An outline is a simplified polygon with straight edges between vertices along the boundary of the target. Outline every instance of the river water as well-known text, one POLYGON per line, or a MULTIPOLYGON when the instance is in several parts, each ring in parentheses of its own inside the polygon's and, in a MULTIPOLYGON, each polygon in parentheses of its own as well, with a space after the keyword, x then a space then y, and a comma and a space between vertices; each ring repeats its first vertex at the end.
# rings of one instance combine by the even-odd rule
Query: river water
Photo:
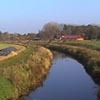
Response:
POLYGON ((54 58, 52 66, 48 75, 46 79, 43 83, 43 86, 42 86, 38 88, 34 91, 32 91, 29 95, 25 97, 25 100, 97 100, 97 93, 98 87, 94 82, 91 77, 87 74, 84 68, 84 66, 74 59, 63 55, 64 54, 55 53, 55 58, 54 58))

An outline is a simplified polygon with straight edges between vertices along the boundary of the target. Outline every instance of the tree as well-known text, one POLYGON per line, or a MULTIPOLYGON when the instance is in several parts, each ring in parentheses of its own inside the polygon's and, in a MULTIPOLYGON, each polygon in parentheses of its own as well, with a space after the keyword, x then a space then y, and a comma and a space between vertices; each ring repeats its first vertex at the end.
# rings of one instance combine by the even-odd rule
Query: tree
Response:
POLYGON ((61 33, 61 28, 60 24, 53 22, 49 22, 51 23, 48 23, 44 25, 42 30, 40 32, 41 35, 40 36, 45 39, 54 39, 55 37, 58 38, 60 33, 61 33))

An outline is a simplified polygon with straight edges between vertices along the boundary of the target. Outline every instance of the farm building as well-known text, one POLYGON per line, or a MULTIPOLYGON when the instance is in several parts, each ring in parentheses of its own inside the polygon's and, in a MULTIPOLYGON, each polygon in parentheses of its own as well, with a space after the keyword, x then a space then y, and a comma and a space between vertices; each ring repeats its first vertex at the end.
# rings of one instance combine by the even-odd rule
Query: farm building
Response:
POLYGON ((74 40, 83 41, 84 39, 84 37, 80 35, 62 35, 60 38, 60 40, 74 40))

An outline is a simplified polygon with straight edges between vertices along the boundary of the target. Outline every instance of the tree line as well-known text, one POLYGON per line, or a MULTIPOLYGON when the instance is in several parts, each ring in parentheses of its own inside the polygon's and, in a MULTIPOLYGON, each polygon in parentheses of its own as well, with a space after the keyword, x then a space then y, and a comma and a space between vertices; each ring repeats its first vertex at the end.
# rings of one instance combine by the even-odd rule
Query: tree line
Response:
POLYGON ((23 34, 15 33, 1 32, 0 30, 0 41, 17 41, 15 42, 20 41, 29 40, 33 40, 33 38, 37 35, 35 33, 31 33, 23 34))
POLYGON ((37 33, 39 34, 33 33, 21 34, 17 33, 13 33, 13 34, 6 32, 1 32, 0 30, 0 41, 20 41, 29 40, 33 40, 34 38, 47 39, 51 40, 54 39, 58 39, 63 35, 80 35, 84 37, 85 39, 90 40, 100 40, 100 26, 94 25, 71 25, 63 24, 59 24, 55 22, 50 22, 46 24, 45 24, 42 29, 37 33))
POLYGON ((58 38, 62 35, 68 35, 66 34, 75 35, 80 35, 84 37, 85 39, 92 40, 100 40, 100 26, 94 25, 89 25, 91 24, 87 25, 74 25, 60 24, 52 22, 45 24, 43 27, 41 31, 40 30, 38 36, 42 38, 43 39, 51 39, 58 38))

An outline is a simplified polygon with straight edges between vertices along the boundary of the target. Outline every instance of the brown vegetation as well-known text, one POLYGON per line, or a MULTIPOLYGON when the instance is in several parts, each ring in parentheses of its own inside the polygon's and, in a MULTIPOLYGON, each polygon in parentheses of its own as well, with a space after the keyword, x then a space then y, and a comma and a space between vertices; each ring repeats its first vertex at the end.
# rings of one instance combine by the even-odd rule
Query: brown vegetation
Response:
MULTIPOLYGON (((41 47, 36 46, 32 47, 34 46, 30 46, 25 49, 27 50, 25 50, 18 55, 11 58, 7 59, 3 61, 1 61, 0 66, 0 75, 4 76, 9 82, 11 82, 13 89, 13 94, 10 98, 10 99, 13 98, 11 99, 16 99, 20 96, 22 95, 26 95, 30 90, 31 89, 35 89, 39 84, 40 86, 41 81, 43 81, 44 77, 45 79, 47 73, 48 73, 51 63, 52 57, 53 57, 51 52, 48 49, 41 47)), ((5 100, 8 99, 8 98, 5 98, 5 100)))

